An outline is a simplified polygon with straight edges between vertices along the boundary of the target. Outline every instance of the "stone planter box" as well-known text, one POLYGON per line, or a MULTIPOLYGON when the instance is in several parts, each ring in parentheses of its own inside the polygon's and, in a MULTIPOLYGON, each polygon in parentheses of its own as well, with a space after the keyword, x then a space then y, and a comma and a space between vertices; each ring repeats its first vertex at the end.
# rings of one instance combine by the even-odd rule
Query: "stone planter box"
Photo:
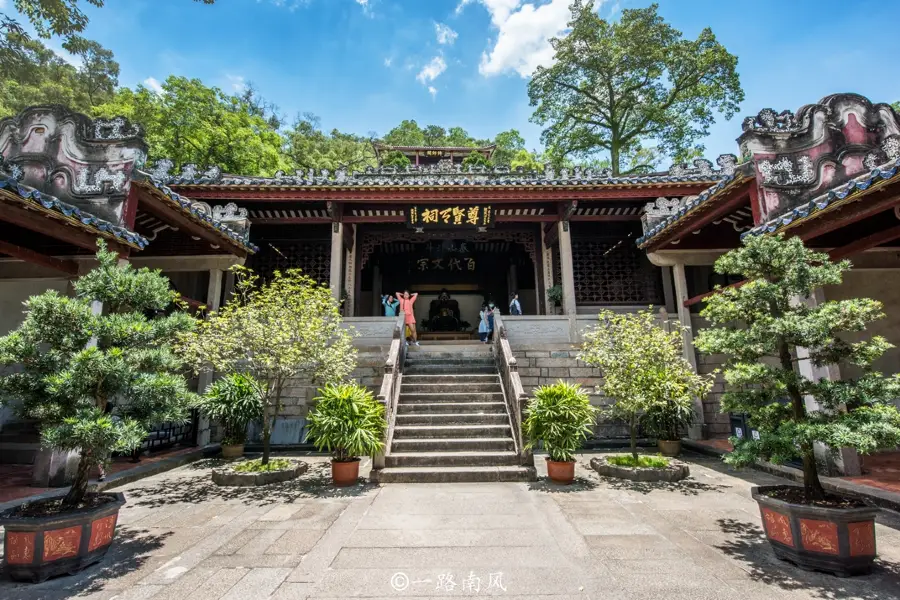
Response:
POLYGON ((818 507, 791 503, 767 496, 766 492, 784 488, 789 486, 763 486, 751 488, 751 495, 758 503, 767 538, 775 554, 779 559, 789 561, 806 570, 817 570, 835 574, 842 577, 870 573, 876 556, 875 519, 878 509, 874 507, 846 508, 818 507))
POLYGON ((690 473, 688 465, 680 461, 670 460, 669 466, 664 468, 631 467, 614 465, 607 462, 606 458, 594 458, 589 462, 592 468, 601 475, 642 482, 675 482, 687 478, 690 473))
POLYGON ((73 574, 102 559, 108 550, 114 538, 118 514, 125 501, 123 493, 103 493, 104 497, 109 495, 113 500, 99 507, 44 517, 21 517, 0 515, 0 525, 5 527, 4 548, 4 569, 12 579, 37 583, 60 574, 73 574))
POLYGON ((294 461, 294 467, 285 470, 262 472, 239 472, 234 470, 232 465, 217 468, 212 471, 212 478, 215 483, 220 486, 251 487, 256 486, 261 486, 293 480, 300 476, 308 470, 308 464, 300 461, 294 461))

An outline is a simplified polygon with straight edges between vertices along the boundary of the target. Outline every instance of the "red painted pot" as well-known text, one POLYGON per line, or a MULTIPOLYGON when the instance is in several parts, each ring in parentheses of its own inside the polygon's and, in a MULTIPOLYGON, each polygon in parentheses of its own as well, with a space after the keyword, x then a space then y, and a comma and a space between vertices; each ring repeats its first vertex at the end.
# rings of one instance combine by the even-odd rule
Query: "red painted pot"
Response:
POLYGON ((0 524, 5 527, 4 548, 4 568, 11 578, 22 581, 41 582, 50 577, 62 574, 73 574, 102 559, 111 545, 114 536, 119 510, 126 502, 123 493, 103 493, 115 499, 97 508, 46 517, 26 517, 0 516, 0 524))
POLYGON ((332 460, 332 473, 333 485, 341 487, 354 485, 357 481, 359 476, 359 471, 360 459, 357 458, 350 461, 338 461, 332 460))
POLYGON ((554 461, 548 458, 546 458, 549 478, 556 483, 565 484, 571 484, 574 480, 575 461, 554 461))
POLYGON ((874 507, 850 508, 831 508, 794 504, 770 497, 765 493, 790 486, 764 486, 751 488, 751 495, 758 502, 766 535, 777 557, 795 564, 803 569, 823 571, 840 576, 849 576, 870 573, 876 554, 875 519, 878 509, 874 507))

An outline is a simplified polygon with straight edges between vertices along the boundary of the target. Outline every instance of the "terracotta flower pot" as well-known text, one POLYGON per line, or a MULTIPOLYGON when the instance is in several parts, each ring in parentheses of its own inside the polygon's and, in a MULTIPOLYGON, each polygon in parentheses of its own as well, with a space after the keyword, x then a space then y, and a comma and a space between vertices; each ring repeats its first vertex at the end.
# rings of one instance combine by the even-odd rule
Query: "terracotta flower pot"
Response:
POLYGON ((44 517, 28 517, 0 516, 0 524, 5 527, 4 549, 4 568, 11 578, 22 581, 41 582, 50 577, 62 574, 73 574, 102 559, 109 548, 114 537, 119 509, 126 503, 123 493, 104 493, 105 496, 112 496, 113 500, 95 508, 44 517))
POLYGON ((659 439, 658 442, 658 449, 663 456, 672 457, 676 457, 681 454, 682 446, 682 442, 679 440, 668 441, 659 439))
POLYGON ((791 562, 802 568, 827 572, 840 576, 865 574, 871 571, 876 554, 876 546, 874 522, 878 509, 873 507, 847 508, 830 508, 791 503, 767 496, 767 492, 786 488, 791 486, 763 486, 751 488, 751 495, 759 505, 766 535, 777 557, 791 562))
POLYGON ((225 445, 223 444, 221 448, 222 458, 229 459, 242 457, 244 453, 244 444, 225 445))
POLYGON ((342 487, 354 485, 358 479, 359 475, 360 458, 357 458, 350 461, 340 461, 332 460, 332 477, 334 486, 342 487))
POLYGON ((547 463, 548 476, 553 482, 561 484, 571 484, 574 480, 575 461, 552 461, 549 457, 546 459, 547 463))

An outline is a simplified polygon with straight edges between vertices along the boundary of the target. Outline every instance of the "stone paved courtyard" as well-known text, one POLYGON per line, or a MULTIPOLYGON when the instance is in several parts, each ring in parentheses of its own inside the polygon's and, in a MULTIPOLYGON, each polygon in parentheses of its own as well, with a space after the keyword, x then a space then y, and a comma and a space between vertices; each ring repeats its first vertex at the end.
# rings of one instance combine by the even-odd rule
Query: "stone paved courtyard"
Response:
POLYGON ((362 485, 338 491, 328 485, 328 468, 323 458, 311 458, 314 467, 299 481, 255 490, 218 488, 210 482, 210 460, 196 463, 122 487, 129 501, 121 513, 118 540, 103 563, 80 574, 30 586, 0 580, 0 599, 11 600, 77 598, 129 600, 153 598, 251 600, 255 599, 464 597, 632 599, 704 599, 851 598, 887 600, 900 597, 900 516, 883 512, 877 531, 880 559, 874 575, 849 580, 803 571, 775 559, 763 538, 759 514, 749 495, 751 485, 781 481, 757 472, 730 472, 713 458, 690 458, 693 478, 676 485, 641 484, 602 479, 585 467, 591 455, 580 456, 577 484, 564 489, 544 483, 474 484, 362 485))

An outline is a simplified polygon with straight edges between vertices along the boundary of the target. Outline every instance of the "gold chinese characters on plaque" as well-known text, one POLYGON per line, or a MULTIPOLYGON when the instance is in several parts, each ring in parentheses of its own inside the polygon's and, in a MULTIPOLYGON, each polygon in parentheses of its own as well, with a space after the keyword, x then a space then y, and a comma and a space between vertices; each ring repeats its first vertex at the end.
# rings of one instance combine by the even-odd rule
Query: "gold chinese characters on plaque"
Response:
POLYGON ((491 227, 494 225, 494 214, 490 205, 455 206, 412 206, 407 211, 407 225, 412 228, 419 229, 467 229, 491 227))

